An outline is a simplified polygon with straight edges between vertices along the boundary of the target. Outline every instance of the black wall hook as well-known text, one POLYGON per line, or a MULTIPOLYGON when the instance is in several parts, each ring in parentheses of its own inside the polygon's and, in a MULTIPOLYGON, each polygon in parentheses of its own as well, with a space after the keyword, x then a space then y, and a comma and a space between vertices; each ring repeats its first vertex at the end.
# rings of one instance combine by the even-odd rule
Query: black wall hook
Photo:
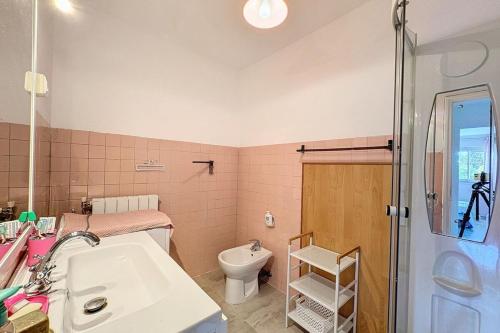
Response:
POLYGON ((213 175, 214 171, 214 161, 212 160, 208 160, 210 161, 194 161, 191 163, 198 164, 208 164, 209 166, 209 174, 212 175, 213 175))

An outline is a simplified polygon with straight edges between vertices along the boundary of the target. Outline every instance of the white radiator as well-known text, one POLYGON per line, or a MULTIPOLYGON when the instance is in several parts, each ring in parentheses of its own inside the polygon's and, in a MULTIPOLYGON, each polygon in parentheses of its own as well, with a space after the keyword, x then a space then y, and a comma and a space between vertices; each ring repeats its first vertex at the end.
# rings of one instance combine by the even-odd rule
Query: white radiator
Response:
MULTIPOLYGON (((120 213, 124 212, 151 209, 158 210, 159 206, 159 195, 141 195, 139 196, 109 197, 110 198, 95 198, 91 200, 92 208, 92 214, 103 214, 120 213)), ((158 228, 145 231, 169 254, 170 237, 171 229, 158 228)))
POLYGON ((120 213, 130 211, 144 210, 149 209, 158 210, 159 199, 158 195, 143 195, 139 196, 129 196, 119 197, 99 198, 95 198, 91 200, 92 208, 92 214, 101 214, 120 213))

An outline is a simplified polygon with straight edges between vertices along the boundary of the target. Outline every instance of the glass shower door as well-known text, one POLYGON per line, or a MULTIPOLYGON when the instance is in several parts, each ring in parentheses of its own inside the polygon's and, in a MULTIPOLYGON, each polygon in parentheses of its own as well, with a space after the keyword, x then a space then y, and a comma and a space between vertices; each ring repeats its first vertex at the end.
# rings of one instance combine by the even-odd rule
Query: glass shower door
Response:
POLYGON ((412 160, 413 118, 414 112, 414 79, 415 59, 414 48, 416 41, 416 36, 406 26, 406 1, 398 1, 394 2, 393 21, 396 31, 395 94, 393 140, 393 164, 392 187, 392 200, 391 204, 392 212, 388 210, 391 217, 391 257, 389 313, 388 332, 406 332, 408 318, 409 244, 410 239, 409 226, 409 220, 411 196, 412 160))

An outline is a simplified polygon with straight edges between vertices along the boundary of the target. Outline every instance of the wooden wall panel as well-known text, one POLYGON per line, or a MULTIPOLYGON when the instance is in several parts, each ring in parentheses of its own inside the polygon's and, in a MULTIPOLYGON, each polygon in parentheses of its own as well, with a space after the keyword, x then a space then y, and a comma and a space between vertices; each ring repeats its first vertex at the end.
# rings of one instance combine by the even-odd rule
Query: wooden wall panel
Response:
MULTIPOLYGON (((390 220, 385 214, 385 207, 390 202, 391 188, 391 166, 382 164, 345 164, 341 165, 323 164, 304 164, 303 176, 302 232, 314 231, 315 244, 341 253, 357 245, 361 246, 358 316, 358 333, 386 333, 388 308, 388 290, 390 238, 390 220)), ((350 312, 352 304, 347 306, 346 312, 350 312)))

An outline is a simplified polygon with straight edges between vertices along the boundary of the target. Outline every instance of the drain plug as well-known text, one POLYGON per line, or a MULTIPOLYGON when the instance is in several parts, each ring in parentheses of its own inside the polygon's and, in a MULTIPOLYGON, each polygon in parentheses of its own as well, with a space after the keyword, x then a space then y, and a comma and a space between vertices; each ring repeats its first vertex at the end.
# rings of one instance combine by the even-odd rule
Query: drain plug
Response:
POLYGON ((105 297, 97 297, 87 301, 84 305, 84 312, 87 314, 91 314, 99 312, 107 306, 107 298, 105 297))

